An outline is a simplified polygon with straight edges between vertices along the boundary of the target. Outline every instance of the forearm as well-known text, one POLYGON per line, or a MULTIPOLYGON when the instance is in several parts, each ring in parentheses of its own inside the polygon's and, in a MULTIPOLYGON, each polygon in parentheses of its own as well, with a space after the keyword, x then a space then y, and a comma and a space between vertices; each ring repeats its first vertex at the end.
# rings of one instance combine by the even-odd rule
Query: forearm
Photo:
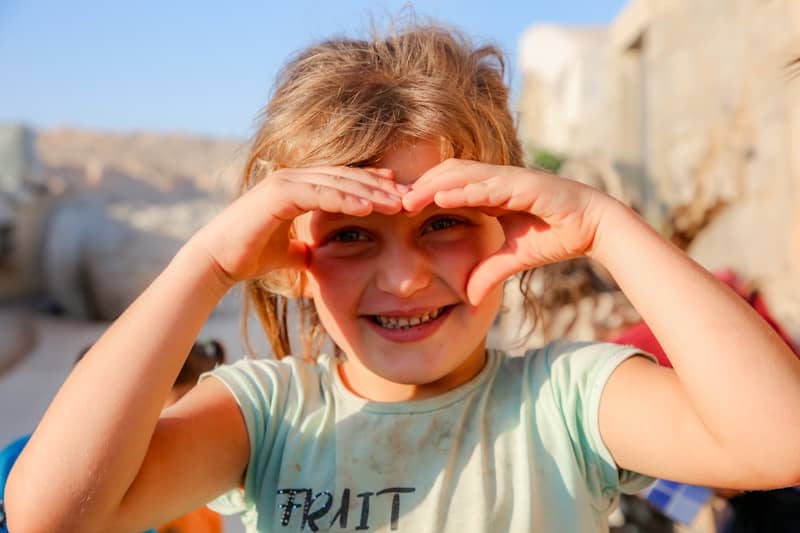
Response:
POLYGON ((669 357, 693 407, 711 434, 734 458, 741 457, 744 467, 763 468, 774 473, 780 468, 797 470, 797 450, 800 436, 800 362, 774 331, 739 297, 675 247, 662 238, 627 208, 615 203, 603 216, 591 255, 607 268, 653 332, 669 357))
POLYGON ((75 525, 90 523, 114 509, 119 503, 139 471, 164 402, 200 329, 228 287, 224 279, 216 275, 206 257, 190 244, 182 249, 153 283, 100 338, 66 380, 48 409, 12 472, 6 491, 8 512, 12 525, 15 511, 31 512, 35 507, 75 525))

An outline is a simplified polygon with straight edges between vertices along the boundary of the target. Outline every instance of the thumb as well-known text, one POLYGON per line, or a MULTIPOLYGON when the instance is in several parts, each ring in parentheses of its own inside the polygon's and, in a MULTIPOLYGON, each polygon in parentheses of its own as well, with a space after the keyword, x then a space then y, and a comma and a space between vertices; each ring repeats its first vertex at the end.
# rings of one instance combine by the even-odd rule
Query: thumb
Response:
POLYGON ((467 283, 467 297, 472 305, 478 305, 492 289, 514 274, 526 268, 508 245, 504 245, 502 248, 476 265, 470 274, 467 283))

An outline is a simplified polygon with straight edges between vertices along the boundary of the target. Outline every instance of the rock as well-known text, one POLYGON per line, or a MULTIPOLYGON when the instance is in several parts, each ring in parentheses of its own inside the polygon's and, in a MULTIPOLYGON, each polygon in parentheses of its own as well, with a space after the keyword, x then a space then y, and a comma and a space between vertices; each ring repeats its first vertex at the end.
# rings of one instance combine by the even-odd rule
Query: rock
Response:
POLYGON ((43 266, 43 284, 46 291, 67 315, 82 319, 99 318, 94 307, 94 300, 90 293, 90 285, 84 247, 89 235, 95 232, 124 232, 124 227, 112 224, 103 204, 78 198, 62 200, 54 209, 50 216, 42 250, 43 266))
POLYGON ((82 193, 92 192, 115 201, 127 201, 145 200, 156 202, 185 200, 188 196, 225 195, 232 192, 232 186, 242 167, 247 153, 247 140, 212 138, 180 134, 158 134, 146 132, 102 132, 69 128, 41 129, 37 135, 36 145, 45 176, 49 179, 65 180, 71 190, 82 193))
POLYGON ((52 216, 45 244, 45 282, 48 292, 63 308, 67 314, 77 317, 109 320, 117 317, 155 278, 166 266, 184 242, 215 213, 214 204, 207 199, 163 205, 115 204, 108 206, 96 201, 78 198, 62 203, 52 216))

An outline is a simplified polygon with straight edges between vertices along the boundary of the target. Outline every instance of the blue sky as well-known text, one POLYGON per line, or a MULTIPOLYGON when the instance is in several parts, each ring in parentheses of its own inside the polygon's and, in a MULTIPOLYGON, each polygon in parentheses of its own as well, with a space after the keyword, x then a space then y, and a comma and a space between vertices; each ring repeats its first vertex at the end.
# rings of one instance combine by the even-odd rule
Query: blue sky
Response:
POLYGON ((513 87, 519 82, 516 51, 518 39, 526 28, 537 23, 606 24, 620 12, 627 0, 438 0, 410 2, 406 0, 272 1, 142 0, 138 1, 32 0, 0 0, 0 121, 21 121, 36 127, 67 125, 112 130, 176 131, 223 136, 243 137, 252 134, 253 120, 268 97, 273 78, 288 56, 311 42, 335 34, 352 34, 367 27, 372 15, 380 22, 410 3, 418 15, 431 16, 460 28, 478 40, 490 40, 501 46, 508 55, 513 87))

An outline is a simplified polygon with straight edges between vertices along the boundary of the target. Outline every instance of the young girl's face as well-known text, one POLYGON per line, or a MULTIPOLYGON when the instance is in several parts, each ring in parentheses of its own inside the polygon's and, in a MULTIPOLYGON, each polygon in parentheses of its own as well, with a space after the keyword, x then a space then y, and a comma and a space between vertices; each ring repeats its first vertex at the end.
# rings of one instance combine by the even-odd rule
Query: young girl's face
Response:
MULTIPOLYGON (((484 365, 485 338, 501 303, 502 288, 498 287, 477 306, 469 304, 465 291, 470 271, 483 259, 498 249, 505 240, 498 220, 473 208, 445 209, 430 205, 418 213, 401 212, 395 215, 372 214, 363 218, 319 212, 305 214, 295 222, 299 238, 307 242, 311 250, 307 291, 314 301, 323 326, 348 358, 341 368, 345 382, 358 394, 375 401, 393 401, 431 396, 451 389, 471 379, 484 365)), ((397 183, 411 184, 426 171, 440 162, 438 147, 432 143, 419 142, 393 150, 377 166, 394 170, 397 183)))

